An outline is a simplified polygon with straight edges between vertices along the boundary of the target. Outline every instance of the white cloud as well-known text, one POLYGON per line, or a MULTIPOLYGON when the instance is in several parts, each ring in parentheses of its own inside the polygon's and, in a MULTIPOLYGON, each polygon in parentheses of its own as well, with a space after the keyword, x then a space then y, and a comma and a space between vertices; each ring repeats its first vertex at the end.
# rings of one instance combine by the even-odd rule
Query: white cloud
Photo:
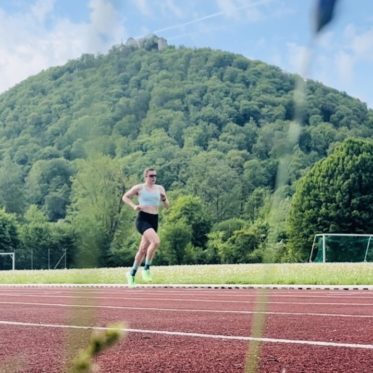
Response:
POLYGON ((36 3, 31 6, 31 13, 34 19, 35 18, 38 22, 43 22, 49 14, 53 11, 55 0, 37 0, 36 3))
POLYGON ((0 39, 0 92, 4 91, 20 81, 49 67, 63 64, 71 59, 80 57, 83 53, 92 53, 105 52, 114 44, 120 43, 126 35, 120 18, 111 1, 103 0, 90 0, 90 18, 89 22, 74 23, 66 19, 56 19, 52 27, 47 28, 42 21, 48 16, 53 8, 53 1, 43 1, 39 0, 31 7, 32 11, 28 13, 26 9, 21 13, 10 15, 0 10, 0 34, 8 36, 0 39))
POLYGON ((281 52, 275 51, 270 55, 269 63, 273 65, 281 67, 282 65, 283 67, 283 58, 281 52))
POLYGON ((90 18, 90 23, 86 27, 88 35, 87 42, 88 47, 92 48, 92 52, 96 50, 101 52, 114 42, 118 43, 122 40, 126 33, 122 25, 123 23, 119 14, 110 0, 90 0, 90 6, 91 11, 90 18))
POLYGON ((356 29, 354 25, 353 24, 349 24, 344 28, 343 32, 343 36, 344 36, 346 40, 351 39, 355 36, 356 32, 356 29))
POLYGON ((325 31, 319 35, 317 41, 317 45, 318 45, 323 48, 331 50, 330 49, 330 48, 335 42, 335 33, 331 31, 325 31))
POLYGON ((288 64, 290 67, 290 71, 296 72, 296 73, 308 78, 309 70, 310 55, 310 51, 307 47, 303 46, 293 43, 287 42, 288 58, 288 64))
POLYGON ((352 79, 354 75, 354 67, 355 63, 354 59, 352 55, 343 51, 341 51, 335 55, 335 66, 337 67, 337 71, 340 78, 347 83, 347 82, 351 82, 352 79))
POLYGON ((133 4, 143 16, 151 17, 153 14, 151 8, 151 6, 148 0, 132 0, 133 4))
POLYGON ((110 1, 100 0, 91 0, 89 6, 91 10, 90 19, 93 31, 96 32, 105 34, 108 33, 115 33, 119 23, 119 19, 118 14, 113 6, 110 1))
POLYGON ((371 29, 359 35, 355 35, 355 36, 352 41, 352 46, 353 50, 358 57, 361 58, 366 58, 369 60, 373 60, 373 29, 371 29))
POLYGON ((315 54, 312 60, 311 73, 311 78, 324 84, 328 86, 335 87, 335 77, 334 70, 330 70, 330 59, 324 55, 315 53, 315 54))
POLYGON ((174 0, 165 0, 161 2, 161 4, 162 10, 164 14, 170 14, 178 18, 182 18, 184 14, 183 15, 183 10, 178 7, 175 3, 174 0))
POLYGON ((240 14, 238 10, 238 6, 235 0, 217 0, 217 5, 220 11, 222 11, 225 16, 229 18, 237 19, 240 18, 240 14))
POLYGON ((355 25, 350 24, 345 27, 343 34, 345 41, 344 48, 349 50, 353 54, 356 59, 372 61, 373 59, 373 28, 367 29, 363 31, 358 31, 355 25))
POLYGON ((216 3, 219 9, 227 18, 231 18, 236 20, 244 18, 247 20, 254 22, 263 19, 263 15, 260 7, 264 4, 268 2, 267 0, 216 0, 216 3))

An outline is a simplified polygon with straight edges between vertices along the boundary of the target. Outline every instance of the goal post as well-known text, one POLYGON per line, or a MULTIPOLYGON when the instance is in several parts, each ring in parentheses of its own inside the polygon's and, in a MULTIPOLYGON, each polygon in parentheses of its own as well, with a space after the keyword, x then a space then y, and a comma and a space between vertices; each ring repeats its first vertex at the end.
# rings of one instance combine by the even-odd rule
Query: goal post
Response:
POLYGON ((373 234, 366 234, 326 233, 324 234, 316 234, 314 238, 309 260, 311 262, 317 262, 321 263, 330 262, 373 262, 373 234))
POLYGON ((15 253, 13 252, 0 252, 0 256, 10 256, 12 261, 12 270, 15 270, 15 253))

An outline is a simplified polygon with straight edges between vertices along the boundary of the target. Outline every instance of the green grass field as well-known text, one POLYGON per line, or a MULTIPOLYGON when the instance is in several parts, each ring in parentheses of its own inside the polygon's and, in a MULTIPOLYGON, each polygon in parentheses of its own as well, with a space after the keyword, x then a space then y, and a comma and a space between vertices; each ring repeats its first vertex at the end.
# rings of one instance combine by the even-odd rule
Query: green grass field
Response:
MULTIPOLYGON (((373 263, 333 263, 321 264, 309 263, 297 264, 249 264, 227 265, 205 265, 157 266, 152 267, 153 279, 153 284, 173 284, 177 285, 190 284, 228 284, 243 285, 258 284, 303 285, 373 285, 373 263)), ((91 269, 45 270, 26 270, 0 271, 0 284, 121 284, 125 283, 125 273, 129 268, 97 268, 91 269)), ((141 281, 140 273, 137 277, 139 285, 141 281)))

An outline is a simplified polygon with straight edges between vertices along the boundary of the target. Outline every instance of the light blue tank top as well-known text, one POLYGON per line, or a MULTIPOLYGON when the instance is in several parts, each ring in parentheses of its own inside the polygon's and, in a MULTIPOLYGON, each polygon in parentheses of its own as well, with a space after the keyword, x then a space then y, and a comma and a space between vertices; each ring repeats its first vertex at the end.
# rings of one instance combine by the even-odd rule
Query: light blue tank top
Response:
POLYGON ((145 206, 152 206, 159 207, 161 198, 160 197, 160 191, 158 187, 155 191, 150 191, 146 189, 145 185, 142 185, 142 186, 139 192, 138 200, 140 205, 145 206))

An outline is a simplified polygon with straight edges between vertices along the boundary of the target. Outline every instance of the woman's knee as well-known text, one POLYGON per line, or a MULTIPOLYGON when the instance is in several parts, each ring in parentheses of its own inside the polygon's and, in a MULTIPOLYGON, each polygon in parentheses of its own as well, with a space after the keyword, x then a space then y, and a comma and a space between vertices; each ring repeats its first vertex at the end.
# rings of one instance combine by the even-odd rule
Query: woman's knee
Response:
POLYGON ((157 236, 153 238, 152 242, 153 246, 158 247, 160 244, 160 238, 157 236))
POLYGON ((145 255, 147 251, 147 246, 143 246, 139 248, 138 253, 140 255, 145 255))
POLYGON ((155 233, 150 239, 150 242, 153 247, 158 247, 160 244, 160 239, 158 235, 158 234, 155 233))
POLYGON ((158 247, 160 244, 160 239, 158 235, 155 231, 151 230, 148 231, 144 233, 147 235, 145 236, 149 243, 154 247, 158 247))

